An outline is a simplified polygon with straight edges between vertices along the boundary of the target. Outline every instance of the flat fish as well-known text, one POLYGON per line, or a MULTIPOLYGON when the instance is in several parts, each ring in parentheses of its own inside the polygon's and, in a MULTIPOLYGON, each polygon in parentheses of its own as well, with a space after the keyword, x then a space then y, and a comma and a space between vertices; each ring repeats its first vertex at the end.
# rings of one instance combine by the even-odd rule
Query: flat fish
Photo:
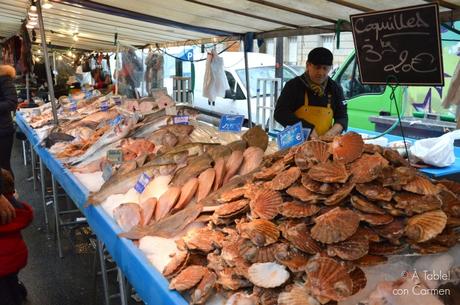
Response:
POLYGON ((130 231, 134 226, 141 224, 141 208, 138 204, 134 203, 124 203, 115 208, 113 212, 113 216, 115 220, 120 227, 124 232, 130 231))
POLYGON ((192 178, 196 177, 202 172, 208 168, 210 168, 213 161, 211 157, 207 153, 203 153, 203 154, 197 157, 191 159, 187 162, 187 166, 181 169, 176 172, 172 181, 170 185, 177 186, 182 186, 188 181, 192 178))
POLYGON ((212 157, 212 158, 215 162, 216 160, 222 157, 223 158, 227 157, 231 155, 232 151, 228 146, 224 145, 220 145, 212 147, 211 147, 205 151, 212 157))
POLYGON ((169 125, 173 123, 173 119, 172 116, 167 115, 163 115, 165 116, 158 117, 149 122, 145 122, 145 120, 140 123, 131 134, 132 137, 139 138, 146 138, 148 139, 150 135, 154 132, 159 130, 162 126, 169 125))
POLYGON ((131 239, 139 239, 145 236, 157 236, 167 238, 171 238, 175 236, 191 223, 195 221, 201 213, 203 206, 199 204, 194 203, 189 205, 185 208, 177 213, 169 216, 161 220, 150 225, 144 227, 140 226, 135 226, 131 231, 119 234, 119 236, 131 239))
POLYGON ((221 158, 217 159, 215 163, 214 170, 215 168, 215 178, 213 188, 214 192, 215 191, 220 187, 222 186, 223 181, 225 174, 225 160, 222 156, 221 158))
POLYGON ((155 211, 155 220, 157 221, 161 219, 166 216, 176 203, 181 193, 181 188, 179 187, 169 187, 169 189, 159 198, 155 211))
POLYGON ((157 203, 157 199, 155 198, 149 198, 139 204, 141 208, 141 221, 140 225, 144 226, 148 224, 152 218, 153 214, 154 214, 157 203))
POLYGON ((224 183, 228 182, 238 171, 243 161, 243 152, 239 150, 234 150, 231 155, 227 161, 225 170, 226 172, 223 182, 224 183))
POLYGON ((199 183, 197 193, 197 200, 198 202, 207 196, 210 192, 213 186, 214 180, 215 180, 216 172, 214 168, 209 168, 201 173, 198 178, 199 183))
POLYGON ((197 191, 199 182, 198 178, 192 178, 186 183, 185 183, 181 189, 181 194, 179 199, 177 203, 174 207, 172 211, 173 211, 173 213, 183 209, 192 199, 195 195, 196 191, 197 191))
POLYGON ((243 156, 243 162, 239 170, 238 174, 243 175, 244 175, 252 171, 258 167, 259 167, 262 162, 264 154, 264 151, 259 147, 251 146, 244 151, 243 156))
POLYGON ((236 140, 238 141, 234 141, 226 145, 227 147, 231 149, 232 153, 234 151, 244 151, 248 146, 247 142, 243 140, 236 140))

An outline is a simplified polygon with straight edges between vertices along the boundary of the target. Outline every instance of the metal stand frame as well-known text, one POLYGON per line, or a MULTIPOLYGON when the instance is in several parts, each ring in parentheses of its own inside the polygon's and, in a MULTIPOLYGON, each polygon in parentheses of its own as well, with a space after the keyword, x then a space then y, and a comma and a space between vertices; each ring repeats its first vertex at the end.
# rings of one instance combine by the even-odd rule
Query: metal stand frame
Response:
POLYGON ((268 109, 269 118, 269 122, 268 129, 269 133, 273 133, 275 124, 274 119, 274 113, 276 102, 280 94, 281 84, 281 78, 258 78, 257 81, 256 113, 256 123, 261 125, 262 129, 266 130, 267 119, 266 115, 268 109), (267 88, 270 88, 270 94, 271 95, 267 96, 267 88))
POLYGON ((191 78, 187 77, 173 76, 173 98, 176 102, 181 103, 191 103, 190 92, 191 94, 191 78))

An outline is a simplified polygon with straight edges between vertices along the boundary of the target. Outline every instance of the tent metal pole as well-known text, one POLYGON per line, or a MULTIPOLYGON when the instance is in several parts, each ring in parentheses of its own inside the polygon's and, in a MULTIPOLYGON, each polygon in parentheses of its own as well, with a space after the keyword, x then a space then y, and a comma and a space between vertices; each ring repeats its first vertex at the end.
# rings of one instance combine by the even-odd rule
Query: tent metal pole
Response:
POLYGON ((44 27, 43 17, 42 13, 41 0, 36 1, 37 12, 38 16, 39 25, 41 40, 44 56, 48 88, 49 94, 51 105, 52 105, 53 121, 56 126, 58 125, 57 109, 56 104, 54 92, 54 88, 51 74, 50 63, 46 41, 46 37, 44 27))
POLYGON ((56 61, 56 53, 57 52, 53 51, 53 73, 55 77, 54 80, 54 85, 57 85, 57 76, 56 61))
POLYGON ((27 103, 31 104, 30 97, 30 85, 29 74, 31 73, 27 72, 26 75, 26 97, 27 103))
POLYGON ((245 68, 246 88, 247 107, 248 111, 248 127, 252 129, 252 120, 251 103, 250 84, 249 80, 248 61, 247 42, 244 38, 243 42, 244 44, 244 56, 245 68))
POLYGON ((116 49, 116 55, 115 72, 115 95, 119 95, 118 94, 119 85, 118 87, 119 80, 119 68, 120 60, 119 47, 119 43, 117 40, 116 49))

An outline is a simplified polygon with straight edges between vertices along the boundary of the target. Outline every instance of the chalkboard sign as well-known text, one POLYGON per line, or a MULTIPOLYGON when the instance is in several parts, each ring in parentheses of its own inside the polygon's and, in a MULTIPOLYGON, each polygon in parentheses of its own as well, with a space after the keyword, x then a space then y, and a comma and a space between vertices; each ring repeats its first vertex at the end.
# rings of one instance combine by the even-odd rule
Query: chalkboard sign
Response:
POLYGON ((429 4, 354 15, 350 16, 361 81, 364 84, 386 84, 389 76, 394 76, 401 85, 444 85, 442 57, 440 38, 439 9, 437 4, 429 4))
POLYGON ((228 132, 240 132, 243 124, 244 119, 244 115, 223 115, 221 118, 219 126, 219 131, 228 132))

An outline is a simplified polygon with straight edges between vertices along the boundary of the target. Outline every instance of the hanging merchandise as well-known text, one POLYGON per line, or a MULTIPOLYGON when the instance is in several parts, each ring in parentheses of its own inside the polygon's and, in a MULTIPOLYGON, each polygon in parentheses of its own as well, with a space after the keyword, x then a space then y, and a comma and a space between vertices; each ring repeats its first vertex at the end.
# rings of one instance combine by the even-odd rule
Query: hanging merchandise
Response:
POLYGON ((205 74, 203 84, 203 96, 208 98, 211 101, 215 101, 216 97, 218 96, 225 97, 225 91, 230 89, 224 70, 224 65, 223 58, 218 55, 214 48, 207 56, 205 74))
POLYGON ((120 94, 131 98, 135 97, 139 97, 139 93, 136 89, 141 86, 141 81, 143 81, 144 74, 142 62, 139 58, 136 53, 136 49, 130 47, 125 50, 121 52, 121 57, 122 67, 119 73, 119 86, 120 94))
POLYGON ((146 64, 146 71, 145 75, 147 92, 151 93, 151 89, 160 89, 164 87, 163 74, 164 68, 164 59, 163 55, 157 52, 150 52, 147 57, 145 64, 146 64))

